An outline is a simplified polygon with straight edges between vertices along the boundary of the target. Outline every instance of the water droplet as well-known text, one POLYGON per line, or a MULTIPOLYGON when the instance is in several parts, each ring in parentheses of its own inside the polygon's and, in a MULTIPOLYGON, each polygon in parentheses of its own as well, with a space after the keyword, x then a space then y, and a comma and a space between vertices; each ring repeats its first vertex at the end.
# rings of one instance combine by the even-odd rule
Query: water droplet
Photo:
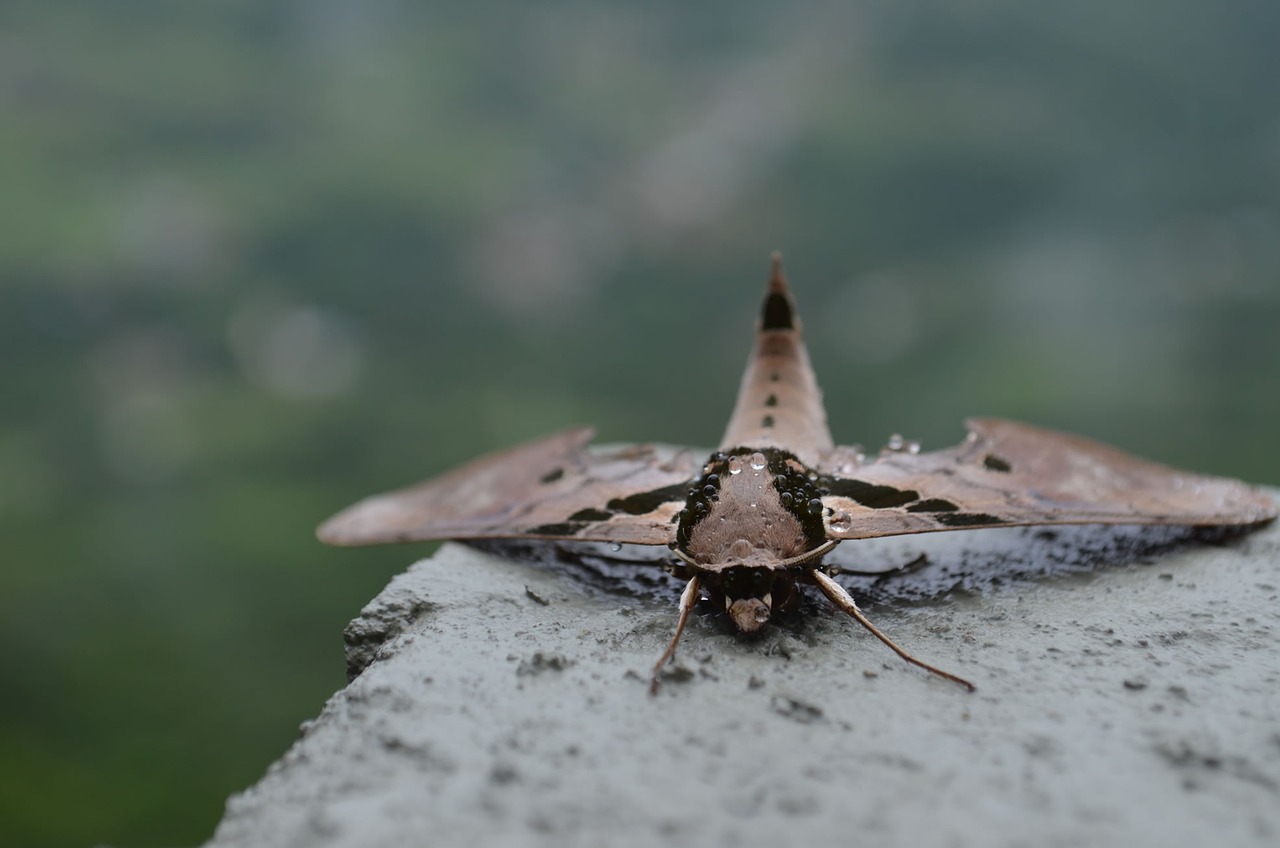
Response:
POLYGON ((719 486, 720 482, 720 479, 718 475, 713 473, 706 477, 706 483, 711 486, 719 486))
POLYGON ((753 469, 758 470, 765 468, 767 461, 765 456, 759 452, 755 452, 750 458, 750 464, 753 469))
POLYGON ((615 553, 622 551, 622 544, 615 542, 609 544, 609 550, 615 553))
POLYGON ((709 485, 704 486, 702 492, 707 496, 712 496, 717 494, 718 490, 716 486, 708 484, 709 485))
POLYGON ((889 437, 886 447, 889 451, 900 451, 903 449, 905 442, 904 438, 901 434, 895 433, 889 437))
POLYGON ((839 532, 845 532, 851 527, 852 521, 851 516, 847 513, 842 511, 836 513, 830 518, 829 523, 832 530, 839 532))
POLYGON ((793 495, 789 492, 782 492, 780 496, 781 503, 786 507, 790 507, 794 500, 793 495))
POLYGON ((921 442, 914 440, 907 442, 906 447, 907 452, 914 455, 919 453, 921 449, 921 442))
POLYGON ((866 460, 866 453, 860 452, 855 455, 855 460, 859 465, 863 464, 866 460))
POLYGON ((823 504, 821 500, 817 498, 810 500, 807 507, 809 514, 813 515, 817 515, 821 513, 823 509, 823 504))
POLYGON ((729 549, 729 555, 739 559, 744 559, 750 554, 753 548, 752 544, 746 539, 740 538, 733 542, 729 549))
POLYGON ((740 474, 743 469, 741 460, 737 457, 733 457, 728 462, 728 467, 729 473, 735 475, 740 474))

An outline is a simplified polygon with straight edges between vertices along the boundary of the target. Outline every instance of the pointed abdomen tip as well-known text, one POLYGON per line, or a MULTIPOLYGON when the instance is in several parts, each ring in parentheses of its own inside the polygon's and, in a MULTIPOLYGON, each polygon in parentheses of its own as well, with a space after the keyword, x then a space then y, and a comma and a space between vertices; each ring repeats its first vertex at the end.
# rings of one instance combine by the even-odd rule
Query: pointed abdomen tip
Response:
POLYGON ((771 255, 771 274, 762 312, 761 329, 766 330, 791 329, 795 328, 794 310, 782 265, 782 255, 780 251, 774 251, 771 255))
POLYGON ((783 255, 781 251, 774 250, 771 254, 770 288, 785 287, 786 283, 783 268, 783 255))

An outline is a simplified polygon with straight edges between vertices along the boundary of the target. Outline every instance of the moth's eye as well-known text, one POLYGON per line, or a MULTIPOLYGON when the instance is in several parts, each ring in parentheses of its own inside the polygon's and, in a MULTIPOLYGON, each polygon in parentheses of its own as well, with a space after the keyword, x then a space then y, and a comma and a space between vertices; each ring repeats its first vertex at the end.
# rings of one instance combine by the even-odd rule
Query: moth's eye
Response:
POLYGON ((746 579, 748 590, 752 596, 760 597, 769 590, 771 583, 771 575, 766 569, 752 569, 747 572, 746 579))
POLYGON ((750 569, 732 568, 724 572, 722 578, 722 587, 726 594, 736 598, 761 597, 770 591, 772 584, 772 576, 770 570, 754 568, 750 569))

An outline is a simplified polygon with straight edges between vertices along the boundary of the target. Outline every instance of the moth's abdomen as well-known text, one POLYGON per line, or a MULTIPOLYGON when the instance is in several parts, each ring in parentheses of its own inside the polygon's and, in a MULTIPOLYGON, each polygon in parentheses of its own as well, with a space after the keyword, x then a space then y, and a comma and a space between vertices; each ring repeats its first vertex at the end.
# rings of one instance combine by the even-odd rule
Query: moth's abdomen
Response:
POLYGON ((762 308, 756 342, 740 387, 734 411, 721 444, 722 450, 744 445, 782 448, 794 452, 807 466, 816 466, 822 456, 833 448, 821 395, 801 335, 801 327, 790 292, 781 269, 780 257, 775 254, 773 272, 762 308))

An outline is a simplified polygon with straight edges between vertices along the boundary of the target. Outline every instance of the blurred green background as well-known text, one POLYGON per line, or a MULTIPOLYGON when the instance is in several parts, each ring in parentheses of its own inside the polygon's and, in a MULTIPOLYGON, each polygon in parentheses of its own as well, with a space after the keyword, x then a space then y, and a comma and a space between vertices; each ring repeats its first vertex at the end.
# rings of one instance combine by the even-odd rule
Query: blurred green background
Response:
POLYGON ((313 541, 313 525, 360 495, 412 481, 480 453, 573 424, 596 423, 603 439, 714 444, 732 403, 771 249, 784 250, 837 439, 879 445, 894 430, 936 447, 956 441, 964 415, 1003 415, 1088 434, 1150 457, 1208 472, 1280 483, 1280 96, 1280 5, 1273 0, 847 3, 412 3, 396 0, 6 1, 0 8, 0 344, 0 838, 9 845, 192 845, 209 836, 228 794, 254 782, 344 679, 341 629, 388 579, 428 548, 335 551, 313 541))

